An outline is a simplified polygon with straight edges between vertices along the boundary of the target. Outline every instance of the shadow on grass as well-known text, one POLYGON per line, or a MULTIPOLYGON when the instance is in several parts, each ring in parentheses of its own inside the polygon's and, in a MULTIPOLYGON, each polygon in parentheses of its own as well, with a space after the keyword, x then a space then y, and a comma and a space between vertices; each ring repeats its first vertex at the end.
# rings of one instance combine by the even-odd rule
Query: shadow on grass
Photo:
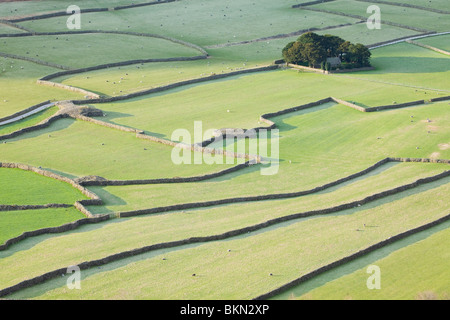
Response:
POLYGON ((281 132, 286 132, 295 129, 299 128, 298 127, 290 125, 284 122, 284 120, 288 119, 293 117, 300 116, 316 112, 330 108, 339 104, 333 102, 329 102, 320 105, 302 110, 297 111, 274 117, 269 119, 270 120, 276 123, 277 127, 280 131, 281 132))
POLYGON ((13 143, 21 140, 35 138, 44 135, 49 135, 52 133, 58 132, 68 128, 73 124, 76 120, 69 118, 65 118, 57 120, 55 122, 51 123, 48 127, 33 131, 29 132, 7 140, 7 143, 13 143))
POLYGON ((87 209, 92 213, 95 215, 116 213, 113 211, 112 210, 107 208, 107 206, 121 206, 129 204, 121 198, 105 190, 105 187, 89 187, 88 189, 96 194, 103 200, 104 204, 105 205, 97 206, 88 206, 87 209))
MULTIPOLYGON (((376 261, 394 251, 408 245, 426 238, 436 232, 448 228, 450 221, 406 238, 346 264, 342 266, 329 271, 310 280, 305 284, 289 290, 277 296, 278 299, 286 299, 293 294, 297 296, 306 292, 325 283, 366 266, 372 261, 376 261)), ((205 243, 210 243, 215 241, 213 241, 185 245, 172 248, 157 250, 113 262, 103 266, 82 271, 82 280, 103 272, 113 271, 126 266, 130 264, 160 256, 161 258, 161 263, 166 263, 164 255, 175 251, 186 250, 197 247, 205 243)), ((381 199, 360 207, 342 211, 336 214, 331 214, 326 216, 331 216, 348 215, 372 208, 438 187, 449 182, 449 177, 399 194, 381 199)), ((40 296, 51 290, 65 287, 67 283, 65 275, 57 278, 21 291, 7 297, 13 299, 27 299, 40 296)), ((232 237, 222 240, 218 240, 221 242, 247 238, 266 232, 291 225, 292 224, 323 216, 302 218, 282 223, 242 235, 232 237)))
POLYGON ((353 273, 361 269, 366 268, 380 260, 401 249, 426 239, 431 236, 450 227, 450 221, 446 222, 395 242, 368 254, 364 256, 325 272, 290 289, 268 300, 283 300, 294 299, 303 295, 314 289, 318 288, 332 281, 353 273))
MULTIPOLYGON (((418 186, 418 187, 401 192, 397 194, 385 197, 368 203, 359 207, 343 210, 335 213, 331 213, 323 215, 319 215, 303 218, 299 218, 288 221, 282 222, 247 234, 234 237, 223 241, 233 240, 239 238, 244 238, 280 228, 287 227, 296 223, 303 222, 312 219, 323 217, 334 217, 346 215, 350 215, 358 213, 358 212, 373 209, 377 207, 382 206, 391 202, 396 201, 434 189, 438 188, 450 182, 450 177, 446 177, 437 181, 418 186)), ((265 200, 266 202, 277 201, 279 200, 265 200)), ((371 226, 369 227, 380 227, 378 226, 371 226)))
MULTIPOLYGON (((205 76, 205 80, 200 81, 196 83, 188 84, 181 84, 180 86, 158 92, 144 94, 140 96, 118 101, 112 103, 120 103, 126 101, 127 103, 135 102, 147 99, 154 97, 158 97, 170 94, 173 94, 181 92, 192 89, 199 86, 219 83, 220 82, 224 82, 234 80, 238 80, 242 78, 247 76, 251 76, 257 74, 257 75, 270 72, 275 72, 279 70, 267 70, 265 71, 258 71, 235 75, 230 75, 230 76, 218 79, 209 79, 205 76)), ((179 82, 188 81, 186 80, 182 80, 179 82)))
MULTIPOLYGON (((83 287, 83 280, 86 280, 91 277, 104 272, 113 271, 126 266, 129 264, 148 259, 154 258, 159 256, 163 267, 165 263, 170 263, 170 258, 165 258, 164 255, 170 252, 191 249, 199 246, 202 244, 189 244, 173 248, 156 250, 141 255, 137 257, 133 257, 113 262, 103 266, 81 271, 81 284, 83 287)), ((7 297, 9 299, 29 299, 43 295, 47 292, 54 289, 67 287, 67 278, 71 275, 66 273, 66 275, 50 280, 46 282, 18 292, 7 297)), ((186 276, 192 277, 191 273, 186 276)))
POLYGON ((130 219, 123 218, 121 219, 112 219, 97 223, 85 225, 79 227, 73 230, 62 233, 50 234, 45 234, 38 236, 28 238, 10 246, 7 250, 0 251, 0 259, 8 257, 13 255, 19 252, 28 250, 51 238, 70 235, 71 234, 87 232, 100 229, 107 225, 114 223, 118 223, 123 222, 130 219))

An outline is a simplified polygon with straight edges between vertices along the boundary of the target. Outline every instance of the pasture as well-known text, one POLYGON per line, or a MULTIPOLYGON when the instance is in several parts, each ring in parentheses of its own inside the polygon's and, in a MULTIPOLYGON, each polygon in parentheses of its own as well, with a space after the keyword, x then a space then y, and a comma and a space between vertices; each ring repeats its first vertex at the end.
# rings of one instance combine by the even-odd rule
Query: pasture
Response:
POLYGON ((404 41, 408 37, 424 36, 413 41, 448 51, 448 35, 431 34, 450 31, 448 16, 450 9, 446 0, 413 0, 408 7, 396 0, 381 3, 382 27, 379 31, 366 28, 368 2, 343 0, 296 6, 309 1, 189 0, 162 2, 135 1, 136 7, 124 0, 81 1, 81 30, 69 30, 66 25, 68 1, 43 0, 0 3, 0 122, 46 100, 57 104, 47 109, 0 127, 0 217, 0 299, 149 299, 153 300, 294 299, 449 299, 448 259, 450 126, 450 56, 404 41), (328 74, 295 69, 279 62, 284 46, 308 31, 330 34, 371 47, 372 70, 328 74), (256 137, 235 137, 206 143, 213 135, 206 129, 254 129, 260 130, 256 137), (371 291, 366 286, 368 264, 378 265, 382 271, 382 290, 371 291), (67 288, 65 270, 71 265, 82 265, 81 291, 67 288), (195 163, 176 163, 173 156, 182 153, 195 163), (189 142, 174 134, 178 129, 189 133, 189 142), (272 164, 276 169, 274 174, 262 174, 272 164), (246 163, 256 151, 258 163, 246 163), (414 268, 412 276, 405 266, 405 260, 414 268), (240 153, 244 153, 221 155, 224 150, 240 153), (188 146, 174 146, 181 141, 188 146))

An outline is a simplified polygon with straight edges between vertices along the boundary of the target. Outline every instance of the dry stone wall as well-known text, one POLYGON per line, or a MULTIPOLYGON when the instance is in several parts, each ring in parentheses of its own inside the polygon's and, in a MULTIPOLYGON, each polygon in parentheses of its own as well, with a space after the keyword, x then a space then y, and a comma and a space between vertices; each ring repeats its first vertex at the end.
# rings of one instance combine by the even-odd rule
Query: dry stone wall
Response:
POLYGON ((50 101, 46 101, 33 106, 13 114, 9 116, 3 117, 5 118, 0 118, 0 123, 6 121, 13 119, 26 114, 42 107, 45 105, 50 104, 50 101))
POLYGON ((0 137, 0 141, 4 141, 5 143, 5 140, 14 138, 20 135, 34 131, 46 128, 50 126, 50 124, 60 119, 69 117, 65 114, 57 114, 43 121, 36 125, 21 129, 18 130, 8 134, 2 135, 0 137))
POLYGON ((323 273, 345 264, 366 255, 379 249, 387 246, 405 238, 446 222, 450 220, 450 215, 447 215, 430 223, 414 228, 394 236, 379 242, 348 256, 319 268, 300 277, 282 286, 267 293, 254 298, 253 300, 266 300, 284 292, 289 289, 294 287, 323 273))
POLYGON ((78 201, 83 205, 98 205, 102 204, 102 201, 96 194, 80 185, 73 180, 43 169, 34 167, 29 165, 16 163, 0 163, 0 167, 5 168, 12 168, 19 169, 36 173, 43 176, 47 177, 64 182, 69 184, 76 189, 77 189, 84 195, 91 200, 86 200, 78 201))
MULTIPOLYGON (((419 159, 412 160, 408 158, 387 158, 378 162, 374 165, 360 172, 310 190, 288 193, 272 194, 255 196, 232 198, 201 202, 187 203, 161 207, 123 212, 118 214, 119 217, 129 217, 143 215, 189 209, 200 208, 237 203, 291 198, 303 196, 316 193, 362 176, 391 161, 396 161, 407 162, 412 161, 419 162, 419 159)), ((438 175, 423 179, 417 180, 416 182, 398 187, 372 196, 366 198, 360 201, 350 203, 346 205, 346 209, 365 204, 372 201, 410 189, 414 188, 420 185, 438 180, 450 176, 450 169, 438 175)), ((444 160, 420 159, 422 162, 449 163, 449 160, 444 160)), ((338 210, 345 210, 340 205, 338 210)))
MULTIPOLYGON (((366 198, 362 200, 320 210, 311 211, 277 218, 255 225, 231 231, 216 235, 201 237, 194 237, 186 239, 156 244, 143 247, 111 255, 97 260, 87 261, 78 264, 79 270, 85 270, 90 268, 102 266, 120 260, 156 250, 176 247, 188 244, 200 243, 223 240, 236 236, 263 229, 282 222, 318 215, 323 215, 333 213, 352 208, 359 207, 365 204, 382 198, 417 186, 421 184, 437 180, 450 175, 450 170, 439 175, 419 180, 414 183, 383 192, 366 198)), ((450 215, 448 215, 429 223, 407 231, 380 242, 356 253, 334 262, 288 284, 257 298, 263 299, 281 292, 287 288, 297 284, 301 281, 305 281, 305 277, 309 278, 371 252, 388 244, 447 221, 450 220, 450 215)), ((17 291, 37 285, 66 273, 67 268, 61 268, 21 282, 15 285, 0 290, 0 297, 6 296, 17 291)))
POLYGON ((75 104, 82 104, 86 103, 95 104, 108 103, 112 102, 125 100, 154 93, 157 93, 180 87, 188 85, 193 84, 221 79, 238 75, 251 73, 258 72, 269 71, 273 70, 278 69, 278 65, 271 65, 271 66, 242 70, 232 72, 223 74, 219 74, 188 80, 178 82, 167 85, 138 92, 126 95, 107 98, 94 99, 90 100, 77 100, 71 101, 75 104))
POLYGON ((450 55, 450 52, 444 50, 431 46, 424 44, 411 40, 406 40, 407 43, 414 44, 414 45, 422 47, 445 55, 450 55))
POLYGON ((1 205, 0 203, 0 211, 18 211, 35 210, 39 209, 58 208, 68 208, 73 206, 74 205, 64 204, 55 204, 35 205, 1 205))
POLYGON ((9 249, 8 248, 12 245, 24 240, 28 238, 34 237, 46 234, 62 233, 73 230, 83 225, 103 222, 111 218, 109 215, 99 215, 92 218, 87 218, 78 220, 74 222, 62 225, 63 226, 55 227, 44 228, 32 231, 24 232, 20 236, 7 240, 4 244, 0 245, 0 251, 9 249))
POLYGON ((98 177, 85 180, 81 180, 79 183, 84 186, 114 186, 137 185, 158 184, 181 183, 198 182, 207 180, 223 176, 231 173, 236 172, 242 169, 252 166, 253 164, 248 161, 246 163, 237 165, 231 168, 220 171, 215 173, 192 177, 167 178, 163 179, 129 180, 116 180, 98 179, 98 177))

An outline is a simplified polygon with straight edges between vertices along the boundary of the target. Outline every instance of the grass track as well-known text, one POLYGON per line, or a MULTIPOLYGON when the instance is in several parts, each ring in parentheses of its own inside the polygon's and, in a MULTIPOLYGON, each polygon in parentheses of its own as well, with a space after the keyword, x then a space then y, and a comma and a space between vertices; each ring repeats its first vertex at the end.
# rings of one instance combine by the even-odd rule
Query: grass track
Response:
POLYGON ((33 126, 46 119, 50 117, 56 113, 58 109, 57 107, 52 107, 46 110, 45 110, 19 121, 4 125, 0 126, 0 135, 3 135, 11 133, 27 127, 33 126))

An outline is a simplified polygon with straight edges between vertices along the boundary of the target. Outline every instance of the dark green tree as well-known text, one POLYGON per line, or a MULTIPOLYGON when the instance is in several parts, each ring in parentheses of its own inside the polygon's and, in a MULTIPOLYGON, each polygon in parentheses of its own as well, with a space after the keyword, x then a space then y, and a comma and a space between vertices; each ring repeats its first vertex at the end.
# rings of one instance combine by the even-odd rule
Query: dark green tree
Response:
POLYGON ((348 54, 350 50, 349 49, 352 44, 348 41, 344 41, 338 48, 337 51, 338 57, 344 62, 351 62, 348 60, 350 57, 348 54))
POLYGON ((290 42, 284 47, 282 51, 282 55, 285 61, 285 62, 289 63, 293 63, 292 50, 290 50, 293 46, 296 43, 294 42, 290 42))
POLYGON ((283 52, 283 56, 286 62, 288 63, 299 64, 303 64, 307 61, 305 56, 304 55, 305 50, 304 49, 304 44, 297 42, 293 42, 292 44, 288 44, 288 45, 283 52))
POLYGON ((303 34, 297 39, 297 42, 299 42, 303 44, 308 44, 306 43, 312 44, 316 46, 320 46, 322 41, 322 36, 312 32, 307 32, 303 34))
POLYGON ((346 41, 341 38, 337 36, 327 34, 322 37, 321 41, 322 45, 327 52, 327 57, 338 57, 339 55, 339 50, 340 46, 346 41))
POLYGON ((309 64, 310 67, 314 67, 322 62, 326 60, 327 56, 326 51, 323 47, 315 45, 311 43, 306 43, 303 47, 303 55, 305 59, 309 64))
POLYGON ((357 43, 359 44, 353 45, 350 49, 350 53, 352 57, 352 62, 364 67, 365 66, 370 66, 370 62, 371 54, 370 50, 365 46, 363 44, 357 43))
POLYGON ((321 65, 322 69, 326 68, 327 58, 339 57, 346 67, 351 67, 370 66, 370 61, 371 53, 368 48, 361 44, 354 44, 339 37, 331 35, 327 35, 321 36, 312 32, 308 32, 301 35, 297 40, 298 41, 288 43, 282 51, 283 57, 287 63, 300 64, 304 65, 308 64, 311 67, 317 67, 321 65))

